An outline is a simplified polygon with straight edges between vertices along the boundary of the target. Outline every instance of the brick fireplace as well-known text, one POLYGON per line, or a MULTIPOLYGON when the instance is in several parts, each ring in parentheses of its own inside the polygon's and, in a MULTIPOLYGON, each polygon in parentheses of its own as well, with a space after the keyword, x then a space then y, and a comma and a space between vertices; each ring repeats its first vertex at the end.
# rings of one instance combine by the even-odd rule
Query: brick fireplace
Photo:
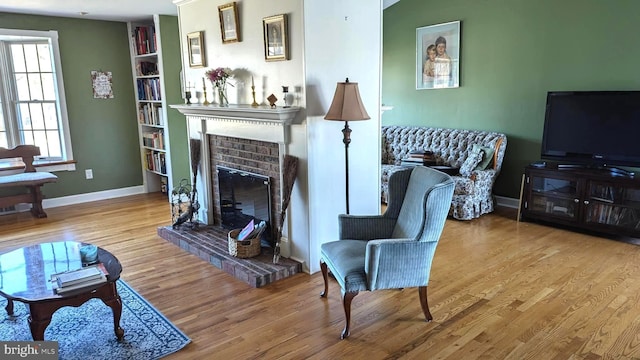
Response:
POLYGON ((210 174, 212 188, 211 188, 213 212, 213 225, 221 225, 221 215, 220 196, 216 165, 269 177, 271 181, 270 201, 271 215, 270 221, 271 239, 275 240, 277 235, 276 223, 278 225, 281 208, 280 157, 278 144, 264 141, 216 135, 208 135, 207 138, 209 150, 210 174))
POLYGON ((178 231, 165 227, 158 230, 159 235, 184 249, 193 253, 205 260, 255 287, 259 287, 284 277, 289 276, 301 271, 301 264, 283 257, 277 265, 272 263, 272 253, 264 249, 259 257, 248 259, 239 259, 229 255, 226 246, 226 229, 221 229, 221 211, 216 170, 217 165, 266 176, 271 180, 271 226, 274 242, 281 209, 282 179, 282 166, 284 157, 287 153, 287 146, 290 141, 290 126, 298 111, 297 107, 271 109, 266 107, 253 108, 245 105, 231 105, 227 107, 192 105, 171 105, 187 117, 189 137, 201 140, 201 161, 197 181, 198 199, 201 206, 198 219, 207 226, 197 233, 191 234, 185 231, 178 231))

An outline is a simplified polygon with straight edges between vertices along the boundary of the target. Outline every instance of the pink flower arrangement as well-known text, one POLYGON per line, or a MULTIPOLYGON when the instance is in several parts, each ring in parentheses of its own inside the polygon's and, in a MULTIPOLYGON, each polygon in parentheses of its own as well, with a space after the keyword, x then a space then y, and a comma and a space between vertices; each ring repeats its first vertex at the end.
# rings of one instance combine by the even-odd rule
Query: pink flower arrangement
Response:
POLYGON ((227 79, 231 77, 231 68, 225 68, 219 67, 217 68, 208 70, 204 75, 212 82, 213 86, 224 89, 227 83, 227 79))

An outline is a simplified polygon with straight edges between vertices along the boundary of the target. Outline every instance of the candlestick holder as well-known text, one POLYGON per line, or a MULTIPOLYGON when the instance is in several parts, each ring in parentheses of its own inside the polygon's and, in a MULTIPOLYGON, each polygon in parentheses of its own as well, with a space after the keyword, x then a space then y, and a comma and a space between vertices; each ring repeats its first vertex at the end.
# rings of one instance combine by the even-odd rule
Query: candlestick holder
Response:
POLYGON ((253 107, 257 107, 260 105, 256 102, 255 93, 255 87, 253 84, 251 87, 252 91, 252 95, 253 101, 251 105, 253 107))
POLYGON ((283 92, 283 96, 284 106, 282 107, 287 108, 289 107, 288 101, 287 103, 288 93, 288 86, 282 86, 283 92))
POLYGON ((203 87, 203 99, 204 99, 202 104, 205 105, 207 105, 212 104, 207 100, 207 96, 206 87, 203 87))
POLYGON ((186 92, 185 90, 185 94, 186 104, 192 104, 190 100, 192 96, 191 91, 187 90, 186 92))

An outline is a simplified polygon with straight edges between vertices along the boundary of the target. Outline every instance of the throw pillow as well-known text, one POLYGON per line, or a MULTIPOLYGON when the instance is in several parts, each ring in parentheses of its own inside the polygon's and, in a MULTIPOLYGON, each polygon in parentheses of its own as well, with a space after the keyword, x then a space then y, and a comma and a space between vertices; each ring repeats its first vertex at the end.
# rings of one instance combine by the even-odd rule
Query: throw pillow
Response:
POLYGON ((460 167, 459 172, 461 175, 467 177, 471 175, 472 171, 474 171, 483 160, 485 156, 484 150, 478 148, 471 151, 467 158, 460 167))
POLYGON ((473 144, 472 148, 472 152, 479 151, 477 150, 481 150, 484 152, 484 156, 482 161, 476 166, 475 170, 484 170, 488 168, 492 163, 493 159, 494 149, 489 147, 483 146, 477 144, 473 144))

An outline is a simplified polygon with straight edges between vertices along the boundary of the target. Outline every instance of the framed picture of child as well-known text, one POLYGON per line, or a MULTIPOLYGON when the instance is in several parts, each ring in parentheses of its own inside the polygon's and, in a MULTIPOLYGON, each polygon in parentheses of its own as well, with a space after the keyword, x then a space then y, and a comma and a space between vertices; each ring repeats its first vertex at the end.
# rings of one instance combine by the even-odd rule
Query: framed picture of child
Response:
POLYGON ((431 89, 454 88, 459 87, 460 41, 460 21, 455 21, 446 23, 421 27, 416 29, 416 89, 431 89))

